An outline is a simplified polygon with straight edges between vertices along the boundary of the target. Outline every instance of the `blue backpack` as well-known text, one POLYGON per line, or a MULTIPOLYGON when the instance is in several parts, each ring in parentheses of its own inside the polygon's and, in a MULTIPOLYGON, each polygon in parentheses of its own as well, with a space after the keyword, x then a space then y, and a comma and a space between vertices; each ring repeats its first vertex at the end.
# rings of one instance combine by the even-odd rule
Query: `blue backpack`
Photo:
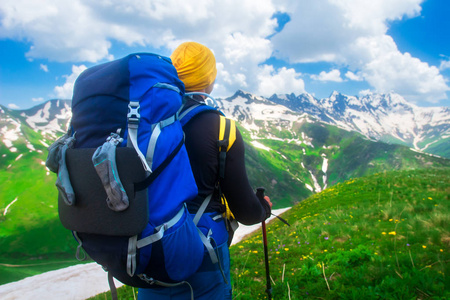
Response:
MULTIPOLYGON (((184 144, 184 135, 178 116, 185 90, 169 58, 147 53, 138 53, 87 69, 76 79, 72 103, 72 118, 69 132, 50 147, 47 166, 58 175, 56 183, 58 190, 58 211, 63 226, 72 231, 78 242, 77 257, 81 258, 81 248, 107 271, 112 284, 112 276, 127 285, 144 288, 149 288, 155 285, 170 286, 186 283, 186 279, 197 271, 202 262, 205 251, 209 252, 214 264, 218 260, 207 231, 201 230, 197 225, 208 204, 208 197, 194 217, 186 209, 186 203, 197 196, 197 189, 184 144)), ((115 288, 111 285, 113 296, 115 288)))

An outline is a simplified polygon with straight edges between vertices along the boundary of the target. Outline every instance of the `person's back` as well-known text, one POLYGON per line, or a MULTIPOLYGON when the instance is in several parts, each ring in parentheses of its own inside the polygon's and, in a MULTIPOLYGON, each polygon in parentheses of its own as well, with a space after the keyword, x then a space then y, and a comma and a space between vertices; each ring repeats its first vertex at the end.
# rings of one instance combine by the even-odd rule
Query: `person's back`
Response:
MULTIPOLYGON (((187 280, 193 289, 195 299, 231 299, 230 268, 227 227, 222 216, 226 207, 221 203, 220 192, 225 195, 230 209, 237 221, 247 225, 255 224, 264 220, 270 215, 271 205, 269 198, 264 201, 258 199, 249 183, 245 168, 245 162, 244 143, 238 129, 236 127, 236 140, 226 154, 224 177, 219 179, 219 128, 220 116, 216 111, 208 110, 195 116, 183 127, 186 138, 185 142, 191 165, 199 192, 197 198, 187 205, 191 214, 195 214, 207 196, 212 194, 211 201, 208 206, 198 225, 214 242, 219 258, 218 264, 213 264, 207 250, 205 253, 202 266, 192 277, 187 280)), ((213 89, 215 78, 217 74, 214 55, 208 48, 200 44, 192 42, 188 42, 180 45, 172 54, 171 58, 180 78, 185 85, 187 92, 197 92, 210 94, 213 89)), ((183 285, 179 287, 151 289, 139 289, 139 299, 189 299, 190 295, 189 287, 183 285)), ((192 106, 204 101, 203 95, 185 96, 184 109, 188 109, 192 106)))

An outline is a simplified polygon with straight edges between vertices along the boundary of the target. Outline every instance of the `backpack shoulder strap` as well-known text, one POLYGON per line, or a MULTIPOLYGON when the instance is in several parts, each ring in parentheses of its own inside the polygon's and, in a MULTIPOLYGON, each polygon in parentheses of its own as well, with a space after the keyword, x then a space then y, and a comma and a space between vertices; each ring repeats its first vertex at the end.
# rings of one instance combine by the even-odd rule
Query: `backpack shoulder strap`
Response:
POLYGON ((186 109, 185 110, 183 105, 182 107, 178 113, 178 119, 183 127, 192 119, 199 114, 208 111, 212 111, 216 112, 221 115, 223 115, 223 113, 217 109, 208 105, 202 103, 201 105, 200 103, 186 109))
POLYGON ((219 174, 220 178, 225 178, 225 170, 226 154, 235 142, 236 138, 236 126, 235 121, 220 115, 219 139, 217 143, 219 150, 219 174))

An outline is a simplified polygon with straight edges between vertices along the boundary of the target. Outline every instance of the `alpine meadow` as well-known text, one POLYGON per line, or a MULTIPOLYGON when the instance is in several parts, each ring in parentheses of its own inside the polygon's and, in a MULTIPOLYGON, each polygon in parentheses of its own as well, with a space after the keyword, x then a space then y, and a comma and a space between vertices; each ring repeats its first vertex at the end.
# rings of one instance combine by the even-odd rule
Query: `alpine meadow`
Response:
MULTIPOLYGON (((264 187, 276 208, 292 208, 281 216, 289 222, 290 227, 275 219, 267 226, 271 280, 274 299, 450 299, 450 213, 450 110, 442 107, 424 108, 412 105, 396 94, 372 94, 360 98, 347 96, 335 92, 328 98, 318 100, 308 94, 275 95, 270 98, 260 97, 238 90, 233 96, 218 100, 221 110, 236 121, 245 141, 247 171, 253 187, 264 187)), ((15 110, 0 106, 0 285, 38 274, 80 263, 74 257, 77 244, 70 233, 59 222, 57 204, 56 176, 45 167, 48 147, 67 130, 71 115, 71 100, 54 99, 27 110, 15 110)), ((256 232, 231 247, 233 299, 265 299, 266 280, 261 232, 256 232)), ((125 286, 118 291, 121 299, 134 299, 136 290, 125 286)), ((96 297, 101 300, 111 296, 107 293, 96 297)))

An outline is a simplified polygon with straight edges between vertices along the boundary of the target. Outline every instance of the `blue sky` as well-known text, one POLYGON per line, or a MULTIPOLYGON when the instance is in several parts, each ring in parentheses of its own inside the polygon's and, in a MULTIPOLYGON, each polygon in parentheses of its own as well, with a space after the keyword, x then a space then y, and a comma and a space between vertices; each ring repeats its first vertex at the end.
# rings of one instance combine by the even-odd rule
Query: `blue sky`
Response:
POLYGON ((299 94, 306 92, 320 98, 328 97, 334 90, 349 95, 396 92, 408 101, 420 106, 450 106, 450 21, 450 3, 445 0, 317 0, 156 0, 143 2, 138 0, 120 1, 3 0, 0 4, 0 104, 13 108, 25 109, 54 98, 71 98, 73 83, 80 72, 87 67, 135 52, 149 51, 168 56, 177 45, 186 40, 193 40, 209 46, 216 55, 218 74, 213 97, 229 97, 239 88, 262 96, 289 93, 299 94))

